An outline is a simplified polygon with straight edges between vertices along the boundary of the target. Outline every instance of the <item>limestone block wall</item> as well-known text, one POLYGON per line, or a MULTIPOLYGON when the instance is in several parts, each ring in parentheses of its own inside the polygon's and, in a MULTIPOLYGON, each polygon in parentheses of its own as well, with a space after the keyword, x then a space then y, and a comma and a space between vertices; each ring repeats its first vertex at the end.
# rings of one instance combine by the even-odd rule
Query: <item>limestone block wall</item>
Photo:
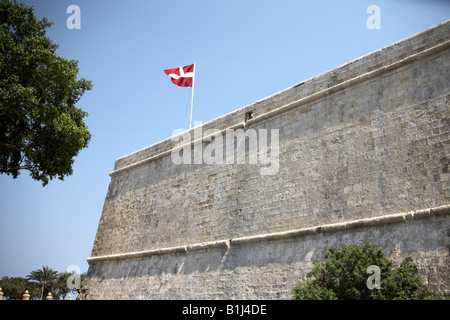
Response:
MULTIPOLYGON (((92 252, 88 274, 81 297, 87 299, 111 299, 127 297, 132 299, 289 298, 293 285, 304 279, 314 260, 321 260, 327 247, 348 243, 360 243, 366 240, 382 248, 398 262, 407 255, 414 255, 429 286, 449 294, 449 236, 450 136, 450 20, 439 25, 294 86, 255 103, 202 125, 201 130, 215 129, 222 133, 232 129, 279 130, 279 155, 277 173, 270 175, 261 175, 262 163, 226 164, 175 164, 170 156, 177 143, 170 138, 116 160, 92 252)), ((197 128, 190 131, 194 138, 197 128)))

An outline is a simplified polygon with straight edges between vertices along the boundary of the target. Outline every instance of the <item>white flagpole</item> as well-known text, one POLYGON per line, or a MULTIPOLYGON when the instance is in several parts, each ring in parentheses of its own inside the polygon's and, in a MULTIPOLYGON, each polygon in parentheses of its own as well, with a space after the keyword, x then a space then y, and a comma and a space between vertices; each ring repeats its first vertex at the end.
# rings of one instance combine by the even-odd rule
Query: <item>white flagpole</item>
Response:
POLYGON ((193 102, 194 94, 194 90, 195 76, 196 62, 194 62, 194 71, 192 87, 191 104, 190 116, 189 129, 191 129, 192 119, 193 102))

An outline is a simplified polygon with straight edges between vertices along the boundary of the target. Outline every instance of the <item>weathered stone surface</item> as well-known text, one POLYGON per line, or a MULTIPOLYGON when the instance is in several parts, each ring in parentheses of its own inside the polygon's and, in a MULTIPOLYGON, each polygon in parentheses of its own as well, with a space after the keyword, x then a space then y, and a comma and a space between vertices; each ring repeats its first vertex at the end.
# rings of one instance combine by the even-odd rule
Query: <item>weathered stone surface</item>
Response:
POLYGON ((449 232, 450 176, 448 170, 450 155, 450 20, 423 32, 379 50, 203 125, 202 130, 236 128, 279 129, 279 171, 274 175, 260 175, 261 164, 173 164, 170 155, 175 142, 169 139, 116 160, 93 248, 83 299, 223 299, 289 298, 294 283, 304 280, 314 260, 321 260, 327 247, 348 243, 361 243, 367 240, 376 246, 381 246, 398 264, 406 255, 412 255, 419 264, 421 272, 430 287, 449 294, 449 232), (250 111, 252 119, 244 121, 250 111))

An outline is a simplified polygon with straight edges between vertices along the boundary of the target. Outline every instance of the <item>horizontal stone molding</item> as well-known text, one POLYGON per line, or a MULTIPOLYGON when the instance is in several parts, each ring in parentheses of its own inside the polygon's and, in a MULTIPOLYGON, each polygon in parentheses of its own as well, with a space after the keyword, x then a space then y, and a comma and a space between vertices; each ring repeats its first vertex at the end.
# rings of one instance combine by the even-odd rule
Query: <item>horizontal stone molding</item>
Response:
MULTIPOLYGON (((446 41, 424 50, 406 57, 400 60, 352 78, 302 98, 255 117, 247 121, 243 121, 227 127, 214 133, 224 135, 227 130, 234 130, 248 126, 288 111, 290 110, 323 98, 331 94, 345 89, 376 77, 404 66, 421 60, 428 56, 435 54, 450 48, 450 40, 446 41)), ((109 174, 111 177, 157 160, 166 156, 170 156, 173 149, 169 149, 147 158, 128 165, 113 171, 109 174)), ((188 142, 185 146, 191 146, 202 141, 207 140, 212 137, 212 135, 188 142)), ((181 148, 184 146, 177 146, 177 149, 181 148)), ((312 82, 315 78, 308 80, 312 82)), ((334 72, 332 70, 327 72, 334 72)))
POLYGON ((180 253, 224 247, 227 248, 234 246, 269 241, 302 237, 322 233, 330 233, 354 229, 368 228, 377 226, 394 224, 412 220, 418 220, 431 218, 445 216, 450 214, 450 204, 438 207, 404 213, 400 213, 350 221, 325 225, 280 232, 222 240, 194 244, 134 252, 91 257, 87 259, 87 263, 92 263, 116 260, 133 259, 151 256, 180 253))

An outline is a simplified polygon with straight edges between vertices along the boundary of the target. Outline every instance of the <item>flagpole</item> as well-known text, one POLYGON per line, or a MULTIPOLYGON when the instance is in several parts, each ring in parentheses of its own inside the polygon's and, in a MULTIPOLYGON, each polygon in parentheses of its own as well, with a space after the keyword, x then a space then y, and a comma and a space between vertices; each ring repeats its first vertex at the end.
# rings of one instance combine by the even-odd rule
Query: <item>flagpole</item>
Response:
POLYGON ((194 92, 195 75, 196 63, 195 61, 194 64, 194 73, 192 87, 191 103, 190 116, 189 129, 191 129, 192 119, 193 102, 194 92))

